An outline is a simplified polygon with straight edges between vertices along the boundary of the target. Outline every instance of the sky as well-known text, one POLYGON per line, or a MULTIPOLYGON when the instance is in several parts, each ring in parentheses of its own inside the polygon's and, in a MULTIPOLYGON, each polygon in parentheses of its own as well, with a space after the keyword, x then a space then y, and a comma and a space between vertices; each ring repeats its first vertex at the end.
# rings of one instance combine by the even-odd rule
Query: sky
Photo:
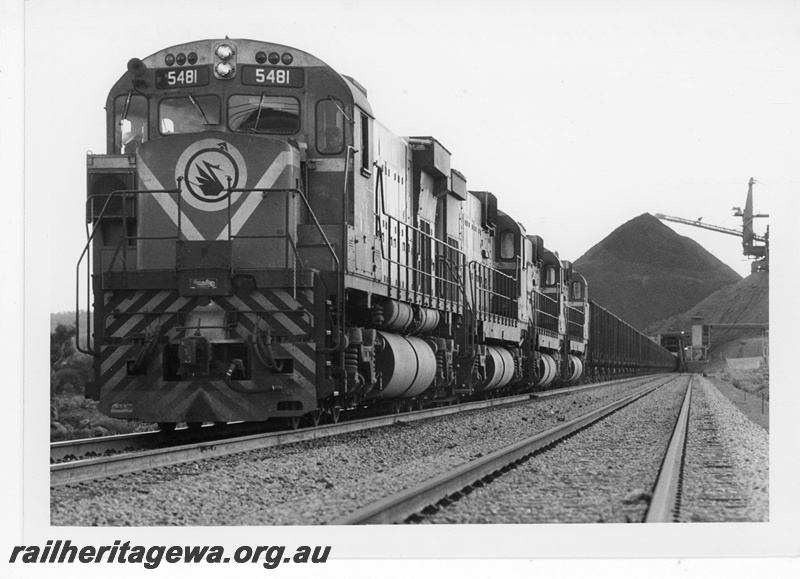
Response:
MULTIPOLYGON (((744 205, 749 178, 756 178, 755 211, 766 214, 799 185, 792 156, 798 149, 798 65, 800 61, 797 2, 713 1, 686 2, 580 1, 456 1, 236 2, 235 9, 216 2, 137 2, 135 11, 124 2, 32 0, 25 2, 25 191, 28 210, 25 224, 41 224, 42 214, 50 214, 43 232, 50 271, 50 311, 74 310, 75 265, 84 245, 85 152, 104 152, 104 101, 111 86, 125 72, 127 61, 184 41, 220 37, 272 40, 305 50, 366 86, 376 118, 397 135, 434 135, 452 154, 452 165, 466 176, 469 189, 494 191, 502 208, 566 260, 574 261, 621 224, 645 212, 672 215, 730 228, 742 226, 730 208, 744 205)), ((738 238, 676 224, 675 231, 691 237, 743 276, 750 272, 738 238)))
MULTIPOLYGON (((800 149, 800 0, 673 0, 668 2, 608 0, 397 0, 379 1, 263 0, 211 1, 20 0, 0 4, 0 80, 19 82, 18 98, 0 109, 1 120, 22 122, 19 137, 0 157, 0 167, 11 180, 9 210, 0 213, 1 223, 24 228, 0 254, 4 272, 24 270, 24 293, 8 290, 3 319, 22 326, 23 295, 25 318, 25 442, 38 438, 45 448, 46 388, 47 313, 75 309, 75 265, 85 243, 86 151, 105 152, 104 102, 109 89, 125 71, 127 61, 185 41, 226 36, 274 41, 308 51, 366 87, 376 119, 398 135, 434 135, 452 154, 452 166, 465 175, 470 189, 493 191, 501 207, 565 259, 574 261, 616 228, 643 213, 663 213, 732 228, 741 226, 730 208, 744 205, 749 178, 756 178, 755 210, 770 215, 772 253, 785 263, 799 216, 797 154, 800 149)), ((517 534, 505 535, 510 553, 535 547, 548 556, 569 556, 575 544, 593 546, 597 538, 580 526, 569 527, 569 540, 557 525, 532 542, 517 534)), ((38 537, 48 537, 46 459, 25 462, 25 528, 43 520, 38 537)), ((743 276, 750 271, 736 237, 671 224, 679 234, 691 237, 743 276)), ((788 404, 775 404, 774 448, 797 437, 779 428, 796 422, 786 409, 798 408, 796 389, 775 390, 788 404)), ((759 554, 779 552, 793 535, 770 526, 758 530, 759 554)), ((796 484, 777 463, 770 496, 788 498, 797 513, 796 484)), ((788 286, 773 284, 781 309, 774 326, 800 317, 788 286)), ((729 554, 752 554, 753 530, 737 528, 724 547, 729 554)), ((708 543, 707 532, 681 529, 679 544, 690 554, 708 543)), ((638 531, 623 538, 641 557, 658 542, 638 531)), ((17 354, 12 353, 7 364, 9 384, 22 383, 17 354)), ((3 439, 21 452, 23 430, 12 423, 3 439)), ((5 405, 23 408, 22 388, 7 391, 5 405)), ((401 545, 427 536, 421 528, 410 537, 397 530, 390 535, 401 545)), ((23 481, 9 476, 7 497, 21 493, 23 481)), ((21 517, 23 502, 7 502, 8 517, 21 517)), ((777 383, 792 383, 785 368, 774 365, 777 383)), ((283 531, 279 540, 309 540, 293 530, 283 531)), ((20 347, 14 330, 5 329, 2 337, 20 347)), ((192 530, 180 530, 179 541, 196 537, 192 530)), ((773 510, 773 520, 786 522, 785 511, 773 510)), ((22 472, 22 458, 10 468, 22 472)))

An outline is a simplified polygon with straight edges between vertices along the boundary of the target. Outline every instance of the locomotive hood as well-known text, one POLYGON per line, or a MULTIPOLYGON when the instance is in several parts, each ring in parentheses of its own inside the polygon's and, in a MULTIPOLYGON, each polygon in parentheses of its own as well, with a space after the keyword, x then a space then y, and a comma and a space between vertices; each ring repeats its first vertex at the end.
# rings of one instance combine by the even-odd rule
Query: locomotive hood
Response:
MULTIPOLYGON (((139 207, 140 236, 144 238, 173 237, 186 241, 221 241, 237 236, 261 236, 275 232, 267 230, 277 228, 276 216, 284 214, 285 195, 271 195, 260 192, 237 191, 237 189, 263 189, 284 190, 296 187, 300 166, 300 151, 287 142, 276 139, 219 132, 176 136, 149 141, 139 146, 136 153, 140 187, 154 192, 142 197, 139 207), (157 193, 166 190, 173 190, 169 193, 157 193)), ((171 268, 173 264, 164 262, 166 257, 153 246, 150 252, 145 242, 140 251, 139 266, 143 268, 171 268)))

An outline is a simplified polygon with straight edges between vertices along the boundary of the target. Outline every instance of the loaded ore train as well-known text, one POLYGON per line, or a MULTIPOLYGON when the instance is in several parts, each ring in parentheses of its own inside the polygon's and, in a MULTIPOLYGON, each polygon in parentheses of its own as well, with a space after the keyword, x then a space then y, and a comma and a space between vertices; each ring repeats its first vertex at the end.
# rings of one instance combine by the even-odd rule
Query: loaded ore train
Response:
POLYGON ((586 280, 513 217, 501 211, 492 192, 468 190, 465 176, 451 166, 449 151, 433 137, 397 137, 374 117, 365 88, 304 51, 272 43, 229 38, 183 43, 131 62, 106 99, 107 153, 87 155, 87 243, 78 265, 78 306, 86 295, 86 317, 79 313, 77 326, 90 329, 78 347, 94 356, 94 381, 86 390, 107 416, 156 423, 168 430, 178 423, 258 421, 282 417, 295 427, 301 419, 337 421, 341 410, 377 405, 397 410, 629 375, 674 370, 676 357, 589 299, 586 280))

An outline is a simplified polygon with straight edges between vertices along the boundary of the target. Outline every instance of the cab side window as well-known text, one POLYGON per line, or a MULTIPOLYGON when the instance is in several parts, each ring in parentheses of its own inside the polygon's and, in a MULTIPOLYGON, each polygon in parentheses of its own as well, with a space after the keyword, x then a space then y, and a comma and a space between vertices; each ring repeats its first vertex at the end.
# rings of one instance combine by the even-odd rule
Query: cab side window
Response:
POLYGON ((363 175, 369 175, 371 172, 372 163, 370 143, 370 118, 365 114, 361 112, 361 141, 360 145, 361 157, 361 171, 363 175))
POLYGON ((342 152, 344 147, 344 116, 342 112, 342 104, 331 99, 325 99, 317 103, 316 110, 316 147, 320 154, 338 154, 342 152))
POLYGON ((557 281, 556 278, 556 268, 548 264, 545 269, 545 278, 544 283, 548 286, 555 286, 557 281))
POLYGON ((582 288, 580 282, 573 282, 571 285, 571 300, 578 300, 582 299, 582 288))
POLYGON ((114 100, 115 124, 114 152, 118 154, 134 154, 138 145, 148 139, 148 99, 140 95, 129 93, 118 97, 114 100))
POLYGON ((515 256, 515 236, 513 231, 503 231, 500 236, 500 259, 505 260, 512 260, 515 256))

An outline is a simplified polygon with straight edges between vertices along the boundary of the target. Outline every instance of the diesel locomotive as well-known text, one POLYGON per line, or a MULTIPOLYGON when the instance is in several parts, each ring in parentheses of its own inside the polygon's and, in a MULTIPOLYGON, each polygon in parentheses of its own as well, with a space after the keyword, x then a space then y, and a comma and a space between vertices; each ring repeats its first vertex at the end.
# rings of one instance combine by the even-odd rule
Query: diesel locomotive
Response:
POLYGON ((89 328, 79 348, 94 356, 94 380, 86 392, 107 416, 153 423, 170 430, 177 423, 252 421, 283 418, 296 427, 301 419, 338 421, 340 410, 377 405, 396 410, 629 374, 673 370, 675 357, 606 310, 589 301, 586 280, 513 217, 503 212, 492 192, 469 190, 464 175, 451 166, 451 153, 432 136, 398 137, 380 124, 369 105, 366 88, 304 51, 273 43, 228 38, 179 44, 131 62, 106 99, 107 153, 87 155, 87 243, 78 265, 78 307, 78 328, 89 328))

